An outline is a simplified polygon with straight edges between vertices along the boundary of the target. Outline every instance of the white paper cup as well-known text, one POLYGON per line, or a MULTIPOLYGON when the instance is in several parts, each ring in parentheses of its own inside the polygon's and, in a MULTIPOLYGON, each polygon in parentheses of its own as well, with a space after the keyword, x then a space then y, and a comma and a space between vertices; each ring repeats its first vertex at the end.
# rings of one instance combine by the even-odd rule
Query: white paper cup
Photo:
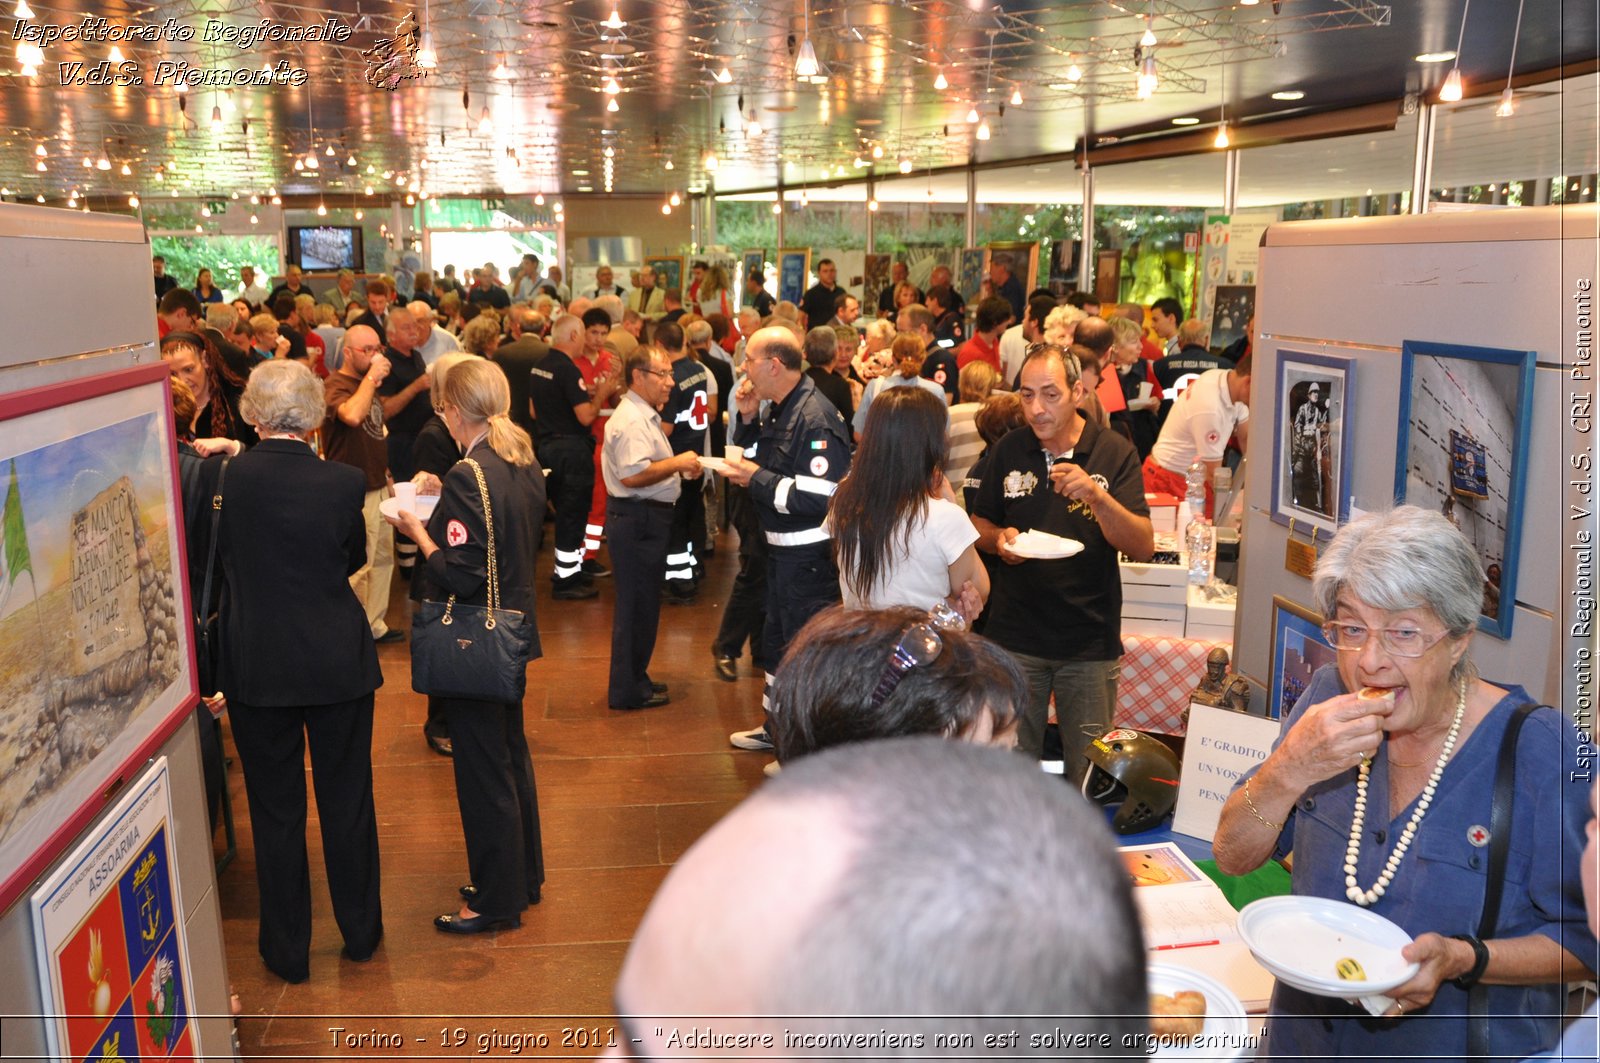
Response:
POLYGON ((403 512, 415 512, 418 491, 415 483, 408 481, 401 481, 394 484, 394 491, 398 509, 403 512))
POLYGON ((1150 399, 1152 392, 1152 384, 1148 381, 1141 381, 1139 385, 1139 393, 1138 397, 1141 401, 1150 399))
POLYGON ((742 461, 744 457, 744 449, 736 445, 728 445, 725 449, 725 457, 728 462, 742 461))

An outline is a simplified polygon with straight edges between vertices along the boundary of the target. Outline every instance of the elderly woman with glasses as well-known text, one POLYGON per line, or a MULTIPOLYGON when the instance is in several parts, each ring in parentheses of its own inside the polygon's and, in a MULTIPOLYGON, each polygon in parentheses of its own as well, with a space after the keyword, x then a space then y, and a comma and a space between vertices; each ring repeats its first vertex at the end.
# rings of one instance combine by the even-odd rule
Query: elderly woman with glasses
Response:
POLYGON ((1293 851, 1293 893, 1350 902, 1395 922, 1415 939, 1401 953, 1419 969, 1410 980, 1384 994, 1391 1002, 1378 1014, 1340 999, 1311 995, 1278 983, 1265 1052, 1275 1058, 1467 1056, 1473 1011, 1491 1015, 1484 1052, 1517 1059, 1549 1048, 1559 1038, 1565 982, 1585 979, 1598 946, 1586 922, 1579 865, 1588 801, 1587 773, 1579 778, 1579 737, 1570 721, 1549 707, 1532 708, 1518 734, 1497 927, 1487 942, 1478 938, 1487 889, 1496 771, 1508 725, 1533 699, 1522 687, 1479 679, 1469 653, 1481 606, 1483 573, 1472 544, 1440 514, 1406 505, 1356 520, 1340 531, 1317 565, 1312 591, 1338 662, 1315 671, 1265 762, 1242 778, 1224 808, 1214 843, 1218 866, 1237 875, 1293 851))

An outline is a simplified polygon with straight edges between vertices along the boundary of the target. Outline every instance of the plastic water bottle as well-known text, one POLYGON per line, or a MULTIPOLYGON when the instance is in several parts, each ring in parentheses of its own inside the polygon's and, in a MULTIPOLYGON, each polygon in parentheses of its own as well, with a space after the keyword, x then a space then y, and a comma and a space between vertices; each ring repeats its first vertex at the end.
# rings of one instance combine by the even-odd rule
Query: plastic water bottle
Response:
POLYGON ((1184 528, 1184 540, 1188 580, 1191 585, 1206 586, 1210 582, 1214 564, 1215 532, 1211 522, 1205 518, 1205 500, 1206 468, 1203 462, 1197 460, 1187 469, 1185 504, 1191 516, 1184 528))

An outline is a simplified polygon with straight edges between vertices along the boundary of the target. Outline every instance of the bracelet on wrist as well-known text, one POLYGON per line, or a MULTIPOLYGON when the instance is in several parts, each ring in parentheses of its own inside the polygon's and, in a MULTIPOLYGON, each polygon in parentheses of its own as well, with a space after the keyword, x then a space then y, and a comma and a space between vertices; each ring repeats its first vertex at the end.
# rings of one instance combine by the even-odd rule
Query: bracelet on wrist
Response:
POLYGON ((1244 798, 1248 809, 1256 819, 1276 832, 1282 832, 1284 823, 1275 823, 1264 816, 1255 805, 1250 790, 1250 780, 1246 780, 1243 787, 1244 798))

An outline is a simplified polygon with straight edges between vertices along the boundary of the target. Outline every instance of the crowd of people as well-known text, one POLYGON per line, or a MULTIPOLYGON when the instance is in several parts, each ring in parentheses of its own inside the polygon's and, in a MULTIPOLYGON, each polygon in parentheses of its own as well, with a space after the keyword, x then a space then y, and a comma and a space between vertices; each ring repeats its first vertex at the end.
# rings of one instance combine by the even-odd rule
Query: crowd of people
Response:
MULTIPOLYGON (((804 879, 820 898, 871 879, 873 897, 950 863, 891 809, 917 807, 959 863, 959 794, 1006 793, 1075 840, 1060 864, 1033 831, 1017 835, 1041 876, 1074 875, 1066 898, 1021 889, 1042 915, 1094 893, 1117 942, 1095 957, 1099 980, 1076 978, 1035 1007, 1017 979, 992 998, 1001 1011, 1133 1015, 1143 1000, 1141 937, 1113 857, 1065 800, 1041 800, 1015 766, 1042 758, 1053 704, 1070 777, 1084 770, 1083 746, 1113 725, 1122 656, 1120 559, 1149 560, 1156 547, 1146 492, 1178 493, 1196 462, 1209 480, 1249 431, 1250 335, 1225 355, 1209 352, 1207 330, 1169 299, 1147 308, 1024 288, 1000 253, 970 309, 942 266, 919 291, 896 262, 891 285, 868 311, 825 258, 799 303, 775 300, 750 276, 736 311, 722 266, 696 262, 688 289, 661 289, 647 266, 622 286, 607 266, 578 294, 528 255, 505 288, 492 266, 473 272, 470 287, 418 272, 406 303, 389 277, 344 275, 319 299, 295 268, 256 305, 253 274, 232 303, 158 282, 161 351, 186 397, 176 426, 194 461, 240 463, 221 494, 222 651, 211 709, 232 711, 261 858, 262 958, 287 981, 303 980, 309 936, 304 777, 289 778, 309 739, 335 910, 350 959, 369 957, 382 936, 369 760, 376 645, 407 638, 390 609, 392 572, 413 570, 410 599, 483 604, 497 594, 532 618, 542 526, 552 518, 551 599, 586 600, 615 585, 607 705, 622 713, 668 704, 672 693, 649 672, 662 606, 697 601, 717 526, 737 532, 738 568, 711 650, 716 677, 736 681, 745 647, 765 682, 759 719, 729 737, 736 749, 774 752, 767 774, 797 777, 742 807, 689 853, 647 915, 618 989, 629 1010, 724 1014, 794 1005, 831 1014, 840 981, 781 977, 723 985, 685 967, 685 913, 758 911, 769 881, 804 879), (283 652, 316 663, 292 676, 260 671, 238 645, 280 645, 262 601, 343 617, 337 638, 283 652), (862 854, 832 867, 807 804, 844 794, 862 854), (442 498, 430 519, 380 510, 400 481, 442 498), (1023 544, 1036 531, 1081 543, 1075 557, 1038 559, 1023 544), (872 772, 841 748, 922 736, 872 755, 872 772), (315 513, 284 498, 299 482, 321 484, 315 513), (880 859, 915 839, 929 851, 920 863, 880 859), (955 745, 999 746, 1022 755, 952 753, 955 745), (498 539, 498 576, 484 558, 498 539)), ((1520 853, 1500 935, 1489 946, 1470 938, 1477 902, 1464 867, 1397 881, 1394 869, 1412 841, 1450 864, 1440 833, 1473 821, 1478 772, 1493 769, 1495 735, 1526 694, 1476 679, 1467 653, 1482 579, 1470 548, 1447 522, 1404 508, 1347 526, 1323 556, 1315 587, 1340 663, 1315 676, 1265 766, 1245 779, 1226 808, 1216 850, 1224 867, 1245 872, 1298 839, 1295 892, 1339 897, 1345 823, 1365 810, 1369 770, 1395 810, 1435 791, 1448 761, 1453 789, 1426 826, 1348 857, 1380 907, 1413 933, 1422 975, 1396 991, 1394 1015, 1375 1021, 1281 990, 1274 1009, 1329 1018, 1271 1027, 1288 1051, 1374 1055, 1438 1045, 1434 1034, 1395 1032, 1393 1020, 1416 1011, 1465 1015, 1468 982, 1495 982, 1494 1009, 1511 1015, 1542 1006, 1591 956, 1576 873, 1520 853), (1394 693, 1385 711, 1353 698, 1364 685, 1394 693)), ((517 926, 544 883, 537 796, 520 704, 430 698, 425 740, 454 760, 470 878, 437 928, 462 935, 517 926)), ((1073 967, 1036 948, 1069 932, 974 935, 971 950, 1036 970, 1073 967)), ((1516 814, 1579 831, 1588 795, 1531 786, 1516 814)), ((811 907, 788 930, 827 929, 808 949, 839 949, 868 922, 870 907, 824 919, 811 907)), ((1525 758, 1558 758, 1574 736, 1540 709, 1524 742, 1525 758)), ((1522 1055, 1554 1043, 1554 1027, 1528 1022, 1497 1035, 1497 1053, 1522 1055)), ((911 1013, 902 995, 863 994, 894 1013, 911 1013)))

